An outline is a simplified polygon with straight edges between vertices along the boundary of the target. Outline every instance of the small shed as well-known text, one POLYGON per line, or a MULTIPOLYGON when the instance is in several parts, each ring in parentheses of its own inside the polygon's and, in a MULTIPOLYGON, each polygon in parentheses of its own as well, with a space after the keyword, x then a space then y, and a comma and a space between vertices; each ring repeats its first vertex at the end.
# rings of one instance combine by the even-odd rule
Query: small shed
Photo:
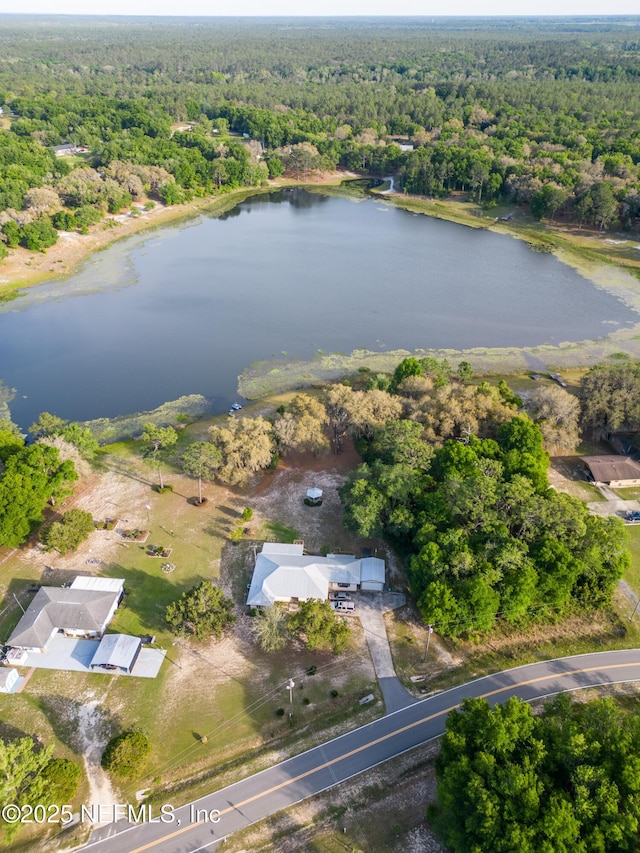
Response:
POLYGON ((17 670, 13 668, 0 667, 0 693, 13 693, 19 681, 19 674, 17 670))
POLYGON ((110 634, 103 637, 91 662, 91 670, 101 669, 112 671, 119 671, 130 674, 139 655, 142 643, 140 638, 121 634, 110 634))
POLYGON ((307 501, 313 504, 318 504, 322 501, 323 492, 321 489, 314 487, 308 489, 306 493, 307 501))

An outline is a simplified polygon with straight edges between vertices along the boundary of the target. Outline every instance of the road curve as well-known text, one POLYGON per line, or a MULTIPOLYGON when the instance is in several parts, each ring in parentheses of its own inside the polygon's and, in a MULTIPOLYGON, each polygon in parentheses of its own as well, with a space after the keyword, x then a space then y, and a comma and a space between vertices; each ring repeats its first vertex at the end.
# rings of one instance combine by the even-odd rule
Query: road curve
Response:
POLYGON ((93 853, 193 853, 214 848, 217 842, 236 831, 331 787, 443 734, 448 713, 468 697, 482 697, 493 705, 514 696, 531 701, 564 692, 624 682, 640 681, 640 648, 581 655, 526 665, 475 680, 435 695, 388 715, 165 815, 165 822, 160 821, 160 804, 139 824, 123 821, 98 829, 84 849, 93 853))

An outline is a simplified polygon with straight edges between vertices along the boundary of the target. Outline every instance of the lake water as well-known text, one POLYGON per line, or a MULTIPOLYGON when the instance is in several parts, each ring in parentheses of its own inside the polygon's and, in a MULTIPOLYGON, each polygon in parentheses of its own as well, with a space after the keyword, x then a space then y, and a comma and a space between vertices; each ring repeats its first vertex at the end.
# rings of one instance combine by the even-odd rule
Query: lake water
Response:
POLYGON ((524 243, 505 236, 412 214, 370 199, 360 202, 293 189, 250 198, 219 219, 205 217, 126 240, 95 256, 72 278, 30 289, 25 296, 4 306, 0 315, 0 379, 18 390, 10 407, 14 421, 27 428, 43 409, 76 421, 146 410, 186 394, 197 393, 212 398, 214 410, 223 411, 236 396, 236 378, 250 362, 276 356, 311 358, 316 352, 426 348, 521 347, 597 338, 639 319, 635 312, 549 255, 534 252, 524 243))

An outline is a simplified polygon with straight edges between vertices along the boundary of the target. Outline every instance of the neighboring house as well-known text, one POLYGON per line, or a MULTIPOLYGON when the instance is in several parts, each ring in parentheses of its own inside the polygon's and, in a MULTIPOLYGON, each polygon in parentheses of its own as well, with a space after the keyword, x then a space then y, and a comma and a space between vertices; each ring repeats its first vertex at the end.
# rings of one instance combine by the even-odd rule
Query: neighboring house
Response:
POLYGON ((102 637, 123 596, 124 579, 77 577, 70 587, 41 587, 6 643, 11 647, 30 652, 45 652, 52 637, 58 633, 77 639, 98 638, 102 637), (102 587, 86 588, 90 582, 101 582, 102 587))
POLYGON ((53 146, 53 151, 57 157, 72 155, 76 153, 77 149, 75 145, 71 143, 64 143, 64 144, 53 146))
POLYGON ((116 670, 130 674, 138 658, 142 644, 140 638, 121 634, 108 634, 103 637, 91 662, 91 669, 116 670))
POLYGON ((246 605, 253 607, 267 607, 279 602, 296 604, 309 599, 327 600, 330 591, 338 590, 353 591, 360 589, 383 591, 385 584, 385 562, 372 556, 357 560, 353 555, 329 554, 325 557, 304 555, 302 544, 265 543, 257 557, 246 605))
POLYGON ((604 456, 590 456, 580 457, 587 467, 594 482, 604 484, 614 488, 621 488, 640 485, 640 463, 628 456, 606 455, 604 456))

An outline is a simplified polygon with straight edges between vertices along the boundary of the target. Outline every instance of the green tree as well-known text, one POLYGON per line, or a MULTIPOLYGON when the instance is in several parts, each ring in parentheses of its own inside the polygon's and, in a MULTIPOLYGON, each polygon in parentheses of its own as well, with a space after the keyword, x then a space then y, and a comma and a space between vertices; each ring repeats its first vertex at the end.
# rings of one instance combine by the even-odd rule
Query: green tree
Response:
POLYGON ((611 184, 604 182, 598 182, 592 186, 589 192, 591 203, 590 215, 594 224, 598 225, 600 231, 605 230, 616 218, 618 214, 618 204, 611 184))
POLYGON ((290 637, 288 622, 289 618, 285 609, 276 602, 273 606, 266 608, 253 620, 252 627, 253 632, 260 646, 264 651, 273 652, 282 650, 286 645, 290 637))
POLYGON ((212 480, 222 461, 222 455, 218 448, 209 442, 194 442, 187 449, 180 458, 180 462, 184 470, 190 475, 198 479, 198 500, 201 505, 202 502, 202 478, 212 480))
POLYGON ((473 378, 474 374, 472 365, 468 361, 464 360, 458 364, 457 371, 457 375, 460 380, 464 383, 470 382, 473 378))
POLYGON ((111 738, 103 753, 101 764, 104 769, 122 779, 137 779, 141 777, 151 754, 152 746, 149 737, 140 729, 135 726, 111 738))
POLYGON ((184 592, 178 600, 168 605, 166 609, 166 621, 173 626, 177 633, 192 633, 200 640, 213 636, 219 639, 224 628, 235 621, 232 600, 225 597, 221 589, 208 581, 203 581, 188 591, 184 592))
POLYGON ((565 188, 552 184, 546 184, 531 197, 531 212, 536 219, 541 219, 547 216, 552 223, 555 213, 569 200, 569 193, 565 188))
POLYGON ((21 227, 21 244, 32 251, 46 252, 46 249, 54 245, 58 240, 58 234, 53 226, 49 217, 45 216, 21 227))
POLYGON ((63 805, 72 802, 76 795, 82 776, 82 771, 76 763, 68 759, 60 758, 53 758, 49 762, 42 771, 42 777, 49 801, 56 804, 63 805))
POLYGON ((55 550, 64 555, 69 551, 75 551, 80 544, 87 539, 94 530, 94 522, 91 513, 76 508, 65 512, 59 521, 54 522, 43 530, 41 536, 43 542, 48 550, 55 550))
MULTIPOLYGON (((0 740, 0 800, 3 804, 32 805, 45 801, 47 792, 43 772, 51 760, 53 745, 41 748, 29 736, 12 741, 0 740)), ((8 839, 12 838, 20 827, 19 823, 5 823, 0 816, 0 825, 8 839)))
POLYGON ((11 422, 0 420, 0 462, 5 462, 12 455, 20 451, 24 446, 24 442, 18 430, 11 422))
POLYGON ((15 221, 9 220, 2 226, 2 230, 9 248, 15 248, 19 245, 21 233, 20 228, 15 221))
POLYGON ((42 412, 38 419, 29 429, 29 433, 34 440, 55 436, 59 436, 77 449, 84 458, 91 459, 98 450, 99 445, 88 427, 82 427, 77 423, 69 422, 47 412, 42 412))
POLYGON ((389 465, 402 464, 414 469, 428 471, 434 451, 432 446, 427 443, 424 436, 424 427, 418 422, 406 420, 389 420, 381 431, 379 431, 371 445, 371 452, 382 462, 389 465))
POLYGON ((162 427, 156 425, 150 422, 146 422, 143 427, 142 439, 144 443, 145 460, 153 467, 157 469, 160 489, 164 488, 162 465, 168 451, 174 447, 177 442, 178 434, 172 426, 162 427))
POLYGON ((444 840, 456 853, 491 850, 499 853, 596 851, 614 853, 636 849, 640 817, 640 765, 637 757, 640 734, 640 716, 622 712, 610 698, 575 704, 564 694, 549 702, 537 717, 523 701, 514 698, 492 709, 485 700, 468 699, 448 717, 440 754, 436 763, 437 782, 436 805, 428 813, 444 840))
POLYGON ((303 638, 307 649, 311 651, 318 650, 331 650, 335 654, 340 654, 347 648, 351 631, 348 626, 338 617, 327 600, 308 599, 300 604, 299 610, 289 617, 289 629, 303 638))
POLYGON ((77 478, 73 463, 69 461, 61 462, 57 449, 40 444, 35 444, 15 452, 6 460, 4 472, 0 473, 0 544, 15 547, 25 541, 33 529, 42 521, 44 509, 48 503, 54 502, 69 492, 69 484, 77 478))
POLYGON ((42 412, 39 416, 38 420, 29 428, 29 433, 32 439, 34 440, 56 434, 60 434, 68 422, 57 416, 47 412, 42 412))
POLYGON ((423 366, 419 360, 413 357, 407 357, 400 362, 396 367, 393 374, 390 390, 395 392, 400 384, 407 378, 413 376, 424 376, 424 371, 423 366))

